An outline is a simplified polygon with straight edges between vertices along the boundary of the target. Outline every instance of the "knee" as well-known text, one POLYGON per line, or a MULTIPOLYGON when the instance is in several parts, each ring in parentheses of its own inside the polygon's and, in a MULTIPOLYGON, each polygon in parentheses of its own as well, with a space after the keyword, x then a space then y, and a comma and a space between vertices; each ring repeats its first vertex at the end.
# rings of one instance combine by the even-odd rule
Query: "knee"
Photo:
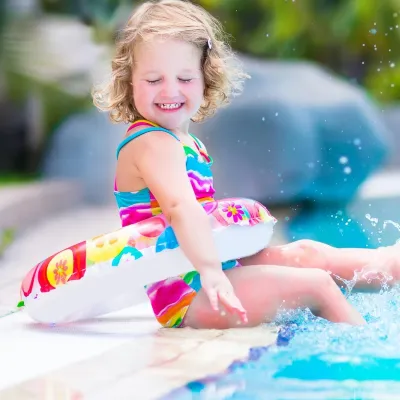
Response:
POLYGON ((317 299, 322 297, 329 296, 333 291, 337 290, 337 286, 335 282, 330 273, 324 270, 316 269, 312 269, 310 272, 311 279, 310 286, 310 290, 317 299))
POLYGON ((295 246, 303 251, 308 252, 313 252, 317 253, 317 252, 321 253, 331 246, 329 246, 325 244, 314 240, 308 239, 301 239, 294 242, 293 243, 295 246))
POLYGON ((324 270, 320 269, 312 269, 312 272, 311 272, 316 283, 319 283, 320 285, 325 287, 335 283, 330 273, 324 270))
POLYGON ((293 266, 307 268, 318 268, 324 270, 327 268, 328 264, 327 251, 330 246, 326 245, 322 243, 307 239, 303 239, 291 243, 285 246, 284 246, 283 250, 290 259, 293 266))

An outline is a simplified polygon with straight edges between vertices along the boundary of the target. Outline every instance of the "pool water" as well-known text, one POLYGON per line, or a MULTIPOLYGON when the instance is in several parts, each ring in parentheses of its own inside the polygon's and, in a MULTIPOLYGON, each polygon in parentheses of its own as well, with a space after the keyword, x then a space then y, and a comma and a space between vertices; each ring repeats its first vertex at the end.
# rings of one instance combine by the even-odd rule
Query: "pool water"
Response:
POLYGON ((277 346, 251 349, 248 360, 236 362, 223 374, 206 378, 202 381, 190 382, 184 387, 170 394, 167 398, 179 400, 194 399, 254 400, 263 399, 386 399, 400 399, 400 291, 397 287, 389 290, 385 288, 378 293, 371 294, 359 293, 349 295, 348 299, 361 312, 368 322, 366 326, 354 327, 343 324, 334 324, 312 315, 309 310, 281 313, 276 323, 282 326, 277 342, 277 346))
MULTIPOLYGON (((354 293, 354 285, 359 273, 350 281, 342 280, 343 284, 342 290, 348 299, 361 313, 367 321, 367 325, 359 327, 331 323, 315 316, 309 310, 280 312, 274 325, 278 325, 280 329, 276 345, 251 349, 247 360, 234 362, 225 372, 219 375, 207 377, 200 381, 190 382, 184 387, 168 395, 165 399, 184 400, 194 399, 205 400, 249 400, 324 399, 381 400, 400 399, 400 286, 389 287, 392 276, 375 276, 374 279, 380 279, 381 289, 378 293, 354 293)), ((375 233, 377 245, 390 245, 397 240, 400 253, 400 225, 388 219, 386 215, 372 216, 364 214, 376 232, 368 232, 370 237, 375 233), (389 232, 390 238, 385 237, 389 232)))

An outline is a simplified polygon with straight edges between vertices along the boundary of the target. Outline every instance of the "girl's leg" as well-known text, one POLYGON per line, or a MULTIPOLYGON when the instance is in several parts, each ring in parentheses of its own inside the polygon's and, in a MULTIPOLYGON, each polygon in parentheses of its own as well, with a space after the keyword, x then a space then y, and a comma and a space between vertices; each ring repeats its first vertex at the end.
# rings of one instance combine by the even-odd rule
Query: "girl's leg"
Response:
POLYGON ((388 284, 397 282, 400 277, 400 247, 387 247, 378 249, 346 248, 336 248, 323 243, 310 240, 301 240, 284 245, 268 248, 255 255, 239 260, 242 265, 279 265, 306 268, 316 268, 331 272, 345 280, 352 280, 356 271, 365 270, 356 284, 356 287, 373 288, 380 288, 381 284, 378 279, 374 280, 369 284, 367 280, 379 277, 382 273, 393 277, 392 281, 388 284))
MULTIPOLYGON (((269 322, 274 319, 279 308, 294 309, 300 307, 308 307, 322 317, 334 322, 339 322, 357 325, 365 324, 364 319, 347 301, 328 273, 322 270, 305 268, 301 269, 288 267, 259 265, 250 267, 239 267, 225 271, 233 286, 236 294, 242 303, 248 314, 248 323, 244 326, 255 326, 265 322, 269 322)), ((215 312, 211 308, 207 297, 201 289, 190 306, 184 320, 184 326, 205 329, 221 329, 238 327, 238 319, 234 316, 227 313, 215 312)))

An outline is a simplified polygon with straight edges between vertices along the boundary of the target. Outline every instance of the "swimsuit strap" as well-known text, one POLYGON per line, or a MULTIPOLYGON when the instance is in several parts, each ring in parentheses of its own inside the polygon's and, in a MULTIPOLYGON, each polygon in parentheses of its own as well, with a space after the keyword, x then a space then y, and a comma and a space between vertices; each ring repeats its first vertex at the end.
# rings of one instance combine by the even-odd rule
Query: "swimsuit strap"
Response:
MULTIPOLYGON (((128 128, 127 133, 136 127, 141 126, 147 126, 147 128, 142 129, 126 137, 120 144, 117 149, 116 154, 117 159, 122 148, 131 141, 140 136, 148 132, 153 131, 163 131, 169 134, 173 137, 180 142, 180 139, 172 132, 168 130, 158 126, 157 125, 145 120, 139 120, 134 123, 128 128)), ((117 188, 116 177, 114 180, 114 191, 118 190, 117 188)))
POLYGON ((200 141, 195 135, 191 134, 190 135, 194 140, 196 146, 199 151, 201 151, 199 150, 203 147, 201 142, 200 141))
POLYGON ((120 144, 117 149, 116 154, 117 160, 121 150, 123 147, 134 139, 148 132, 153 131, 163 131, 169 134, 173 137, 180 142, 180 139, 172 132, 166 129, 153 124, 146 121, 140 120, 130 126, 127 132, 138 126, 145 125, 150 126, 147 128, 145 128, 138 131, 126 137, 120 144))
POLYGON ((196 147, 201 155, 208 161, 206 162, 213 162, 212 158, 209 155, 204 145, 195 135, 191 134, 190 135, 193 139, 196 146, 196 147))
POLYGON ((127 130, 127 134, 128 133, 134 128, 140 126, 156 126, 158 125, 147 120, 141 119, 142 120, 138 120, 131 124, 127 130))

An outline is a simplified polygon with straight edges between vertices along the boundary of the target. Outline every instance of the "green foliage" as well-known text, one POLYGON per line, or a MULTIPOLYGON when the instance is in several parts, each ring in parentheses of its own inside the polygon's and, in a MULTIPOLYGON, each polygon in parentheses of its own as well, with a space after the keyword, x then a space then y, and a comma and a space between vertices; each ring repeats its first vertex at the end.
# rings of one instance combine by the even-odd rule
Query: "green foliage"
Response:
POLYGON ((63 120, 70 115, 88 109, 91 105, 91 99, 89 93, 86 97, 82 97, 73 96, 67 93, 58 85, 37 81, 29 77, 13 71, 8 70, 7 77, 9 93, 8 94, 11 99, 18 103, 23 103, 26 99, 27 94, 31 91, 35 92, 39 96, 42 101, 44 122, 44 130, 49 134, 54 131, 63 120))
POLYGON ((341 75, 354 79, 365 85, 378 100, 400 100, 400 0, 221 0, 193 0, 208 10, 223 22, 227 31, 233 38, 232 46, 240 51, 264 58, 297 59, 299 58, 313 60, 330 68, 341 75))
MULTIPOLYGON (((232 38, 232 45, 236 50, 262 58, 293 59, 308 59, 326 66, 342 76, 356 80, 367 88, 373 96, 382 101, 400 100, 400 0, 191 0, 202 6, 223 22, 225 28, 232 38)), ((119 9, 126 13, 128 8, 146 0, 90 0, 86 2, 59 0, 41 0, 45 11, 72 12, 76 14, 90 16, 89 21, 94 26, 95 40, 110 41, 114 39, 113 32, 118 26, 119 9)))
POLYGON ((11 245, 14 240, 15 236, 15 230, 10 228, 8 228, 1 231, 0 232, 0 257, 4 254, 5 250, 11 245))
MULTIPOLYGON (((38 98, 41 108, 40 115, 43 131, 44 139, 37 154, 32 158, 36 161, 32 163, 29 171, 25 172, 29 175, 17 176, 12 175, 0 178, 0 186, 8 183, 37 177, 38 168, 49 137, 64 120, 70 116, 90 108, 92 104, 90 93, 84 94, 73 94, 67 90, 68 83, 61 84, 53 79, 44 79, 28 72, 24 65, 26 61, 23 44, 31 37, 35 38, 35 27, 38 22, 34 17, 14 17, 7 18, 4 28, 5 35, 1 38, 6 45, 0 67, 5 78, 5 97, 23 110, 28 99, 32 96, 38 98)), ((52 63, 48 58, 44 57, 37 62, 38 66, 47 62, 52 63)), ((31 46, 37 46, 41 44, 33 41, 31 46)))

